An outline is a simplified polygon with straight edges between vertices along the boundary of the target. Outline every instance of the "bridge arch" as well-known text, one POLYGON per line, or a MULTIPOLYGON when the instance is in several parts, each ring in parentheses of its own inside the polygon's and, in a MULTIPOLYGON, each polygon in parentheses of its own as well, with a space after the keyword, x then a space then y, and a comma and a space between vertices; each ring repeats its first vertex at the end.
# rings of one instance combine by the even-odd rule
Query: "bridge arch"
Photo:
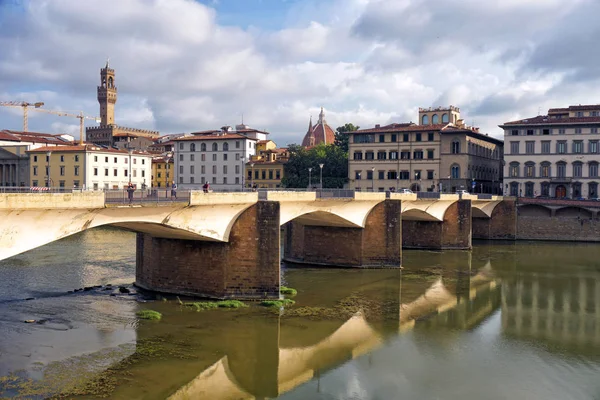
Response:
POLYGON ((589 210, 585 208, 574 206, 568 206, 566 207, 558 208, 555 212, 555 217, 568 217, 577 218, 575 217, 584 218, 593 218, 593 213, 589 210))
POLYGON ((520 216, 527 217, 531 216, 532 217, 550 217, 552 213, 551 209, 545 206, 541 205, 530 204, 528 205, 519 206, 518 210, 520 216))

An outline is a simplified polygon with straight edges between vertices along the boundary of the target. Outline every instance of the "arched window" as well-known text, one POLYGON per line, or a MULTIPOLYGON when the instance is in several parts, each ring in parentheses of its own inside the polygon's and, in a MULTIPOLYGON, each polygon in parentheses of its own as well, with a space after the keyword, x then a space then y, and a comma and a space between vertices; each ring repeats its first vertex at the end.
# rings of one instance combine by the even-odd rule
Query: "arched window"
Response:
POLYGON ((444 113, 443 115, 442 113, 442 123, 448 123, 449 121, 449 119, 448 114, 444 113))
POLYGON ((565 178, 566 176, 566 162, 564 162, 560 161, 562 162, 557 162, 557 177, 560 178, 565 178))
POLYGON ((573 177, 577 178, 581 178, 583 175, 583 163, 579 161, 575 161, 577 162, 573 162, 572 167, 573 165, 573 177))
POLYGON ((212 151, 218 151, 218 145, 216 142, 212 144, 212 151))
POLYGON ((196 145, 195 143, 191 143, 190 146, 190 151, 194 152, 195 150, 196 152, 196 145))
POLYGON ((594 199, 598 198, 598 183, 594 182, 590 182, 588 185, 588 197, 590 198, 594 198, 594 199))
POLYGON ((590 178, 594 178, 598 177, 598 162, 590 162, 589 165, 589 176, 590 178))
POLYGON ((427 115, 423 115, 422 120, 422 125, 428 125, 429 123, 429 119, 427 115))
POLYGON ((227 142, 226 141, 223 145, 223 151, 227 151, 229 150, 229 146, 227 142))
POLYGON ((515 196, 513 197, 519 196, 519 183, 517 182, 511 182, 510 185, 510 196, 515 196))
POLYGON ((437 114, 434 114, 432 117, 432 124, 438 124, 439 122, 439 118, 437 114))
POLYGON ((106 88, 106 79, 104 78, 102 78, 102 87, 105 88, 106 88))
POLYGON ((201 143, 201 151, 206 151, 206 143, 201 143))
POLYGON ((531 178, 535 177, 535 163, 530 161, 525 163, 525 177, 531 178))
POLYGON ((108 88, 113 88, 113 78, 111 77, 109 77, 108 82, 108 88))
POLYGON ((511 162, 509 165, 509 177, 519 177, 519 172, 520 166, 518 162, 511 162))
POLYGON ((544 178, 548 178, 551 177, 551 163, 546 161, 545 161, 540 164, 540 177, 544 178))
POLYGON ((454 139, 452 142, 452 154, 460 154, 460 142, 458 139, 454 139))
POLYGON ((534 183, 532 182, 526 182, 525 185, 525 196, 528 197, 534 197, 534 183))
POLYGON ((460 179, 460 166, 456 164, 455 164, 451 166, 451 178, 454 179, 460 179))

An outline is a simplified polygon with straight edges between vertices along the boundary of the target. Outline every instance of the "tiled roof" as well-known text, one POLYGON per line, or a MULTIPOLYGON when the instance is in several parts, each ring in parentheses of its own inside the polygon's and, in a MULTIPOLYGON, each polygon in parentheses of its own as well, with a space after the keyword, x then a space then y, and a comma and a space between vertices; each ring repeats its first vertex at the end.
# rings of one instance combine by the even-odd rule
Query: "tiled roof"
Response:
POLYGON ((550 108, 549 113, 554 112, 558 112, 577 111, 596 110, 600 110, 600 105, 577 105, 575 106, 570 106, 567 108, 557 108, 551 109, 550 108))
POLYGON ((49 144, 68 144, 73 143, 60 137, 60 134, 53 134, 33 132, 27 132, 7 130, 0 130, 0 140, 20 142, 44 143, 49 144))
POLYGON ((353 132, 347 132, 351 134, 372 133, 380 133, 409 132, 432 131, 441 130, 449 124, 420 125, 418 125, 411 123, 406 123, 404 124, 393 124, 382 127, 376 128, 358 130, 353 132))
POLYGON ((250 129, 240 129, 235 131, 235 132, 240 133, 257 133, 270 134, 270 133, 266 131, 256 130, 258 129, 254 129, 248 128, 250 129))
POLYGON ((510 125, 536 125, 559 124, 571 124, 578 123, 576 124, 595 123, 600 123, 600 117, 581 117, 559 118, 551 118, 547 116, 535 116, 537 117, 530 118, 514 121, 506 122, 499 127, 510 125))
POLYGON ((504 144, 503 140, 495 138, 483 133, 474 131, 474 130, 466 128, 462 128, 454 126, 449 126, 441 130, 441 134, 450 134, 461 133, 483 140, 494 143, 498 145, 502 145, 504 144))
POLYGON ((185 141, 210 140, 217 140, 238 139, 242 139, 255 140, 236 133, 214 134, 211 132, 222 132, 220 131, 208 131, 212 134, 203 134, 194 133, 194 136, 183 137, 179 138, 173 139, 174 142, 185 141))
POLYGON ((335 140, 335 134, 333 130, 327 123, 323 122, 324 123, 318 123, 310 130, 306 134, 302 142, 302 146, 309 147, 317 145, 322 143, 329 144, 333 144, 335 140))
MULTIPOLYGON (((67 152, 88 152, 111 153, 128 154, 128 150, 122 150, 111 148, 104 148, 91 144, 87 144, 83 145, 77 145, 54 147, 42 147, 26 151, 29 153, 42 153, 50 151, 54 153, 67 152)), ((146 152, 137 151, 133 151, 132 154, 139 155, 150 155, 146 152)))

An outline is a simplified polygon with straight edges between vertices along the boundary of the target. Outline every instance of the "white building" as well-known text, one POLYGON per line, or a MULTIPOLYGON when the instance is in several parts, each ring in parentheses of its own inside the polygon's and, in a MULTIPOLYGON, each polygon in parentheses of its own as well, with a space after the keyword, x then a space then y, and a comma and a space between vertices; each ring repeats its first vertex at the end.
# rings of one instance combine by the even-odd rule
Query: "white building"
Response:
POLYGON ((235 132, 228 127, 224 127, 220 130, 197 132, 190 135, 174 139, 175 179, 181 189, 200 189, 205 182, 209 183, 213 189, 222 190, 230 190, 241 189, 244 182, 244 165, 256 151, 256 143, 260 140, 266 140, 268 132, 251 129, 244 125, 237 125, 235 132))
POLYGON ((524 196, 528 197, 541 196, 561 198, 598 198, 600 150, 600 105, 579 105, 566 108, 550 109, 546 115, 505 123, 499 126, 504 129, 505 142, 504 159, 504 172, 505 194, 515 196, 524 196))
POLYGON ((131 182, 138 189, 151 184, 152 154, 138 151, 129 152, 125 150, 109 149, 90 144, 82 145, 37 148, 28 151, 30 159, 30 174, 32 186, 49 186, 70 189, 74 187, 79 188, 96 190, 123 189, 131 182))

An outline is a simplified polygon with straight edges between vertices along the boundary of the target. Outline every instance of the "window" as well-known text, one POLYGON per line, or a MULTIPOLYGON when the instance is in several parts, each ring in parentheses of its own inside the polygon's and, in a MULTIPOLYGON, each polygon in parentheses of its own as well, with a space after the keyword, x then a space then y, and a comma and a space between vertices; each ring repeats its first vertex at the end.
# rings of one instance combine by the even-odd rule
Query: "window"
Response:
POLYGON ((597 198, 598 190, 598 184, 594 182, 592 182, 588 184, 588 194, 589 198, 597 198))
POLYGON ((520 142, 511 142, 511 154, 519 154, 519 146, 520 142))
POLYGON ((105 157, 105 163, 108 163, 109 161, 109 157, 105 157))
POLYGON ((201 143, 201 150, 202 152, 206 151, 206 143, 201 143))
POLYGON ((355 171, 355 180, 360 180, 361 178, 361 171, 355 171))
POLYGON ((363 158, 363 153, 359 151, 355 151, 353 155, 353 159, 356 160, 362 160, 363 158))
POLYGON ((60 155, 60 162, 64 162, 64 155, 60 155))
POLYGON ((196 150, 196 145, 195 143, 191 143, 190 146, 190 151, 195 152, 196 150))
POLYGON ((65 166, 60 166, 60 176, 64 176, 65 174, 65 166))
POLYGON ((535 177, 535 165, 533 162, 529 162, 525 164, 525 177, 531 178, 535 177))
POLYGON ((239 174, 240 172, 240 167, 241 166, 237 165, 235 167, 235 174, 239 174))
POLYGON ((38 156, 36 155, 34 155, 33 160, 35 162, 39 161, 38 160, 38 156))
POLYGON ((453 154, 460 154, 460 143, 456 138, 452 143, 452 149, 451 147, 452 153, 453 154))
POLYGON ((190 154, 190 161, 195 161, 195 154, 190 154))
POLYGON ((550 168, 550 163, 546 162, 542 162, 540 168, 540 176, 544 178, 549 178, 551 173, 550 168))
POLYGON ((184 173, 184 168, 181 164, 179 167, 179 173, 182 174, 184 173))
POLYGON ((218 151, 218 145, 217 143, 213 143, 212 146, 212 151, 218 151))
POLYGON ((193 184, 195 183, 194 178, 195 177, 190 177, 190 183, 193 184))
POLYGON ((365 159, 368 160, 374 160, 374 153, 371 151, 367 151, 365 154, 365 159))
POLYGON ((133 177, 137 177, 137 169, 133 169, 132 171, 133 173, 133 177))
POLYGON ((400 172, 400 180, 409 180, 409 171, 405 170, 404 170, 400 172))
POLYGON ((205 154, 201 154, 201 161, 205 161, 205 154))
POLYGON ((223 167, 223 173, 226 174, 228 173, 228 167, 229 166, 225 165, 223 167))
POLYGON ((229 145, 226 141, 223 145, 223 151, 229 151, 229 145))
POLYGON ((421 133, 417 133, 416 136, 416 140, 417 142, 421 142, 422 140, 422 135, 421 133))
MULTIPOLYGON (((117 163, 118 162, 118 158, 116 157, 114 157, 114 163, 117 163)), ((134 162, 135 164, 135 159, 134 162)))
POLYGON ((567 145, 566 141, 560 141, 558 142, 557 143, 557 148, 556 152, 559 154, 565 154, 566 152, 567 145))
POLYGON ((79 166, 75 166, 74 169, 74 174, 75 176, 79 176, 79 168, 80 168, 79 166))
POLYGON ((128 164, 128 160, 126 157, 124 160, 125 165, 126 164, 128 164))
POLYGON ((384 143, 385 141, 385 135, 381 134, 380 136, 379 134, 379 141, 380 143, 384 143))
POLYGON ((410 158, 410 152, 408 151, 402 151, 401 154, 401 159, 404 159, 409 160, 410 158))
POLYGON ((543 182, 541 185, 541 195, 546 197, 549 196, 549 185, 547 182, 543 182))
POLYGON ((145 165, 145 159, 141 159, 141 164, 144 165, 145 165))
POLYGON ((382 170, 378 171, 378 179, 383 180, 385 179, 385 171, 380 171, 382 170))
POLYGON ((368 180, 372 180, 373 178, 373 172, 370 170, 368 170, 367 173, 367 178, 368 180))
POLYGON ((106 173, 103 175, 108 176, 109 176, 109 169, 107 168, 106 167, 104 172, 106 173))
POLYGON ((397 142, 397 134, 391 134, 391 142, 397 142))
POLYGON ((442 123, 444 123, 445 124, 449 122, 449 118, 448 114, 444 113, 443 115, 442 113, 442 123))
POLYGON ((413 154, 415 160, 419 159, 423 159, 423 151, 421 150, 415 150, 413 154))
POLYGON ((184 161, 184 156, 185 155, 181 154, 179 156, 179 161, 184 161))
POLYGON ((190 167, 190 174, 194 174, 195 172, 195 167, 196 166, 192 165, 190 167))
POLYGON ((519 177, 519 163, 514 162, 509 164, 509 176, 512 177, 519 177))
POLYGON ((598 162, 590 162, 589 165, 589 177, 592 178, 597 178, 598 176, 598 162))
POLYGON ((579 154, 583 153, 583 141, 579 140, 577 140, 573 142, 573 153, 578 154, 579 154))
MULTIPOLYGON (((428 141, 434 141, 434 133, 428 133, 428 141)), ((445 113, 444 115, 446 115, 445 113)))
POLYGON ((550 129, 543 129, 542 131, 542 135, 550 135, 550 129))
POLYGON ((526 131, 526 135, 529 136, 533 136, 534 134, 534 130, 529 129, 526 131))
POLYGON ((223 154, 223 161, 227 161, 228 159, 228 154, 223 154))
POLYGON ((118 175, 118 171, 115 167, 115 169, 113 169, 113 176, 117 177, 118 175))
POLYGON ((421 174, 421 170, 415 170, 415 180, 420 180, 422 178, 421 174))
POLYGON ((439 122, 439 118, 437 114, 434 114, 432 117, 432 124, 438 124, 439 122))
POLYGON ((576 162, 574 163, 573 164, 573 177, 577 177, 578 178, 582 177, 582 169, 583 164, 580 162, 576 162))
POLYGON ((377 160, 386 160, 386 152, 384 151, 378 151, 377 156, 377 160))
POLYGON ((541 144, 541 153, 544 154, 550 154, 550 146, 551 142, 549 141, 542 141, 541 144))
POLYGON ((409 142, 409 135, 408 133, 404 133, 403 136, 403 142, 409 142))
POLYGON ((223 184, 227 184, 227 177, 224 177, 223 180, 223 184))
POLYGON ((182 184, 183 182, 183 177, 179 177, 179 183, 182 184))
POLYGON ((577 112, 576 113, 576 117, 583 117, 583 112, 579 111, 577 112))
POLYGON ((430 180, 434 179, 434 171, 432 170, 428 170, 427 173, 427 179, 430 180))
POLYGON ((454 179, 460 179, 460 168, 458 165, 454 164, 455 165, 451 166, 451 178, 454 179))
POLYGON ((560 163, 557 163, 557 177, 561 178, 565 178, 566 176, 566 163, 562 162, 558 162, 560 163))
POLYGON ((429 123, 429 117, 427 115, 423 115, 422 118, 422 125, 428 125, 429 123))
POLYGON ((532 182, 526 182, 525 185, 525 196, 528 197, 533 197, 534 195, 534 183, 532 182))
POLYGON ((389 155, 389 159, 392 160, 397 160, 398 158, 398 151, 390 151, 389 155))
POLYGON ((38 175, 38 168, 39 167, 35 166, 33 168, 33 175, 36 176, 38 175))
POLYGON ((276 170, 276 178, 277 180, 281 179, 281 170, 277 169, 279 170, 276 170))
POLYGON ((558 133, 562 135, 563 134, 565 134, 565 129, 563 128, 559 128, 559 129, 558 133))
POLYGON ((212 154, 212 161, 217 161, 217 154, 212 154))
POLYGON ((201 165, 201 174, 205 174, 205 165, 201 165))
POLYGON ((217 173, 216 165, 213 165, 212 168, 212 173, 215 174, 217 173))
POLYGON ((590 114, 591 117, 597 117, 599 115, 598 111, 591 111, 590 114))
POLYGON ((236 141, 235 144, 236 149, 239 149, 240 147, 240 141, 236 141))
POLYGON ((427 159, 434 159, 434 150, 427 150, 427 159))
POLYGON ((265 180, 266 178, 266 172, 265 170, 261 170, 261 179, 265 180))
POLYGON ((527 141, 526 144, 526 154, 534 154, 535 152, 535 142, 533 141, 527 141))
POLYGON ((354 143, 373 143, 375 142, 374 138, 374 135, 368 134, 355 134, 354 133, 353 138, 354 143))
POLYGON ((511 136, 517 136, 519 135, 519 131, 517 130, 511 130, 511 136))

